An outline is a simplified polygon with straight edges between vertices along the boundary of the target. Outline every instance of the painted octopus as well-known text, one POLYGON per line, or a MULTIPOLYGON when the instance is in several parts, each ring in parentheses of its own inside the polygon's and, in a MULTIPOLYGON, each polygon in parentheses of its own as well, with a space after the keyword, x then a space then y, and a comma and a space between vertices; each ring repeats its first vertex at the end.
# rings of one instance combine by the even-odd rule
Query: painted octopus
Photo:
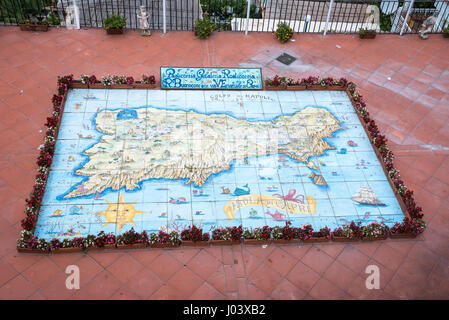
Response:
POLYGON ((273 196, 275 196, 285 200, 291 201, 304 204, 304 195, 301 194, 296 195, 296 189, 290 189, 288 194, 285 196, 283 196, 279 194, 273 194, 273 196), (301 197, 301 199, 297 199, 300 197, 301 197), (295 194, 296 196, 295 198, 295 194))

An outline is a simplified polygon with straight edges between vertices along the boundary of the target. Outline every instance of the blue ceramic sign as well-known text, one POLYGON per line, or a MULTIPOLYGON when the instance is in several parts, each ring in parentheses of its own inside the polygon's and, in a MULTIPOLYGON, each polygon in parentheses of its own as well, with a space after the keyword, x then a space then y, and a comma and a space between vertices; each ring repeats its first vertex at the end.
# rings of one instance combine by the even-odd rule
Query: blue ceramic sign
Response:
POLYGON ((235 90, 262 90, 262 77, 260 68, 189 68, 167 67, 161 67, 161 89, 211 89, 215 90, 220 89, 224 90, 228 89, 235 90))

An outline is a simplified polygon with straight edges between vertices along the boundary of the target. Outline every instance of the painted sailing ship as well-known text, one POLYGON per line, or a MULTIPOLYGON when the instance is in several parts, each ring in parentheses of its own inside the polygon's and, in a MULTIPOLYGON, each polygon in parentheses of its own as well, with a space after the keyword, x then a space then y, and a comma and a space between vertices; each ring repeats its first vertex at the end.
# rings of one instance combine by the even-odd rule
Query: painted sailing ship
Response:
POLYGON ((352 198, 352 200, 359 203, 359 204, 368 205, 381 206, 385 206, 385 204, 380 201, 377 197, 373 190, 368 186, 361 186, 359 189, 352 198))

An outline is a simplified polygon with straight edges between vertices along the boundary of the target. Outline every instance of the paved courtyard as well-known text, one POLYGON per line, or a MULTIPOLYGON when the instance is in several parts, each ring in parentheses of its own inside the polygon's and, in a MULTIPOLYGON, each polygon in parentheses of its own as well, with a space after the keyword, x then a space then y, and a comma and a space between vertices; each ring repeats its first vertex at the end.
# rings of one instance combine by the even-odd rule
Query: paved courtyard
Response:
POLYGON ((195 38, 192 32, 155 33, 149 38, 142 38, 137 31, 128 31, 122 36, 106 36, 104 30, 88 30, 70 31, 52 28, 48 33, 20 32, 17 27, 1 27, 0 32, 0 133, 0 208, 0 299, 418 299, 448 298, 449 291, 449 42, 440 35, 433 35, 425 42, 416 36, 380 35, 373 41, 364 41, 353 35, 295 35, 295 41, 282 45, 269 33, 251 33, 248 37, 240 33, 216 32, 206 42, 195 38), (73 73, 76 79, 82 74, 124 74, 140 78, 142 73, 153 74, 159 79, 159 66, 185 66, 263 67, 263 78, 278 74, 297 78, 312 75, 346 77, 358 85, 367 102, 369 111, 389 140, 389 145, 396 156, 395 163, 408 187, 414 190, 418 204, 422 206, 428 229, 415 240, 388 240, 370 243, 297 245, 237 246, 198 248, 126 250, 50 255, 16 253, 16 242, 21 229, 20 221, 24 216, 25 199, 33 186, 36 167, 37 147, 43 142, 44 124, 51 109, 51 98, 56 89, 57 76, 73 73), (72 291, 67 290, 65 268, 71 264, 79 265, 81 273, 81 289, 72 291), (380 266, 380 290, 366 290, 365 285, 365 267, 372 264, 380 266), (287 67, 274 59, 284 51, 298 59, 287 67))

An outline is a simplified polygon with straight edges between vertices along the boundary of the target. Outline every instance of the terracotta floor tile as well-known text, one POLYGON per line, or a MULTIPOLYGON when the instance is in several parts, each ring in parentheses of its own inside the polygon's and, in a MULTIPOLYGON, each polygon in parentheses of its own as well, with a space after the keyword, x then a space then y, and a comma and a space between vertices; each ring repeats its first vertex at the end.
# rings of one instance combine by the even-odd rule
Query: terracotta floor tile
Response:
POLYGON ((180 295, 184 297, 190 297, 204 282, 203 280, 187 268, 184 267, 178 271, 175 275, 172 276, 168 282, 169 285, 179 291, 180 295))
POLYGON ((104 268, 105 268, 109 267, 112 263, 118 259, 124 254, 122 251, 114 250, 101 250, 95 251, 93 250, 88 252, 88 255, 94 259, 96 261, 104 268))
POLYGON ((227 290, 226 283, 226 278, 224 273, 222 269, 220 268, 210 275, 208 279, 207 278, 207 282, 223 295, 226 295, 227 290))
POLYGON ((314 286, 310 291, 309 294, 312 297, 316 299, 319 297, 320 299, 335 300, 339 300, 347 298, 347 294, 336 286, 334 285, 326 279, 325 278, 321 278, 314 286))
POLYGON ((186 265, 190 270, 194 272, 198 275, 205 280, 215 271, 220 269, 222 265, 215 257, 208 253, 204 250, 201 250, 195 257, 195 258, 190 260, 186 265))
POLYGON ((151 262, 147 268, 159 276, 163 281, 167 281, 178 271, 183 268, 183 265, 168 253, 162 253, 151 262))
POLYGON ((56 264, 51 261, 49 257, 45 257, 34 264, 29 268, 21 273, 25 278, 36 287, 38 288, 44 285, 57 276, 64 273, 56 264))
POLYGON ((11 299, 15 299, 19 300, 21 299, 25 299, 32 295, 36 290, 34 286, 21 275, 17 275, 16 277, 12 279, 2 286, 0 288, 0 299, 5 300, 11 299))
POLYGON ((289 254, 280 248, 276 248, 273 252, 266 260, 265 264, 270 267, 274 270, 278 272, 281 276, 283 276, 287 275, 296 264, 297 260, 289 254))
POLYGON ((179 291, 175 288, 170 285, 162 285, 150 298, 150 300, 183 300, 187 297, 185 296, 184 296, 182 292, 179 291))
POLYGON ((218 291, 213 287, 206 282, 204 282, 190 297, 190 299, 197 300, 221 300, 225 299, 225 296, 218 291))
POLYGON ((260 289, 264 291, 265 293, 270 294, 277 285, 281 278, 280 274, 272 270, 271 268, 264 264, 262 264, 258 269, 249 276, 249 282, 256 286, 260 289))
POLYGON ((38 254, 29 254, 19 253, 16 251, 12 251, 11 253, 7 254, 3 257, 12 267, 19 272, 22 272, 34 264, 38 261, 44 258, 42 255, 38 254))
POLYGON ((262 300, 266 299, 268 295, 267 293, 256 286, 250 283, 249 283, 247 287, 248 295, 249 296, 245 299, 252 300, 262 300))
POLYGON ((330 267, 329 267, 324 274, 324 277, 331 282, 336 285, 341 289, 344 290, 350 286, 350 285, 358 275, 357 273, 351 270, 339 262, 335 260, 330 267))
POLYGON ((366 263, 370 258, 355 247, 357 246, 347 245, 345 248, 337 258, 336 260, 344 265, 354 272, 358 273, 363 271, 366 263))
POLYGON ((373 256, 373 260, 377 261, 391 270, 396 270, 399 266, 404 260, 406 256, 402 254, 397 251, 390 246, 386 244, 382 244, 378 249, 373 256))
POLYGON ((66 280, 69 275, 62 273, 58 273, 50 282, 42 286, 39 292, 45 299, 56 300, 60 300, 67 299, 72 296, 76 289, 68 289, 66 286, 66 280))
POLYGON ((301 260, 302 262, 315 271, 320 274, 324 274, 327 269, 333 263, 334 259, 330 257, 316 246, 315 246, 311 248, 301 260))
POLYGON ((109 299, 112 300, 137 300, 140 298, 135 294, 130 290, 130 289, 125 286, 123 286, 112 295, 109 299))
POLYGON ((103 270, 93 279, 85 287, 81 288, 85 294, 96 299, 107 299, 113 295, 122 285, 122 284, 116 277, 106 270, 103 270))
MULTIPOLYGON (((183 248, 169 251, 168 254, 179 261, 180 263, 185 264, 189 261, 196 255, 198 254, 201 249, 200 249, 192 247, 190 248, 183 248)), ((164 250, 159 250, 162 251, 164 250)))
POLYGON ((271 294, 271 298, 277 300, 300 300, 304 298, 306 294, 307 293, 303 290, 295 286, 290 282, 286 279, 282 279, 280 282, 272 292, 271 294))
POLYGON ((106 269, 123 283, 127 283, 135 274, 142 270, 144 266, 134 259, 127 255, 123 255, 123 256, 119 258, 106 269))
POLYGON ((142 299, 146 299, 152 295, 156 291, 160 288, 163 283, 156 274, 146 268, 135 274, 133 276, 125 285, 137 296, 142 299))
POLYGON ((3 259, 1 259, 0 262, 0 271, 1 269, 0 278, 0 287, 10 280, 18 275, 18 273, 8 262, 3 259))
POLYGON ((316 272, 301 262, 298 262, 297 264, 286 277, 289 281, 297 287, 307 292, 309 291, 320 278, 320 275, 316 272))

